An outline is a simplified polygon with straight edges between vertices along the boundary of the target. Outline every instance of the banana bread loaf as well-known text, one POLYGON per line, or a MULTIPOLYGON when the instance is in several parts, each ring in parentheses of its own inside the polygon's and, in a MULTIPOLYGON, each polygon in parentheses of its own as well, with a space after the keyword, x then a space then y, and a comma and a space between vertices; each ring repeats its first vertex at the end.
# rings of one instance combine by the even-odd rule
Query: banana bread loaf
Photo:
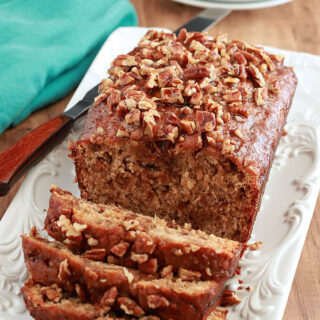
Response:
POLYGON ((136 270, 92 260, 73 254, 64 244, 57 242, 49 242, 39 237, 33 229, 31 236, 22 236, 24 254, 27 267, 33 281, 48 286, 56 284, 64 290, 78 295, 82 301, 88 301, 92 303, 106 304, 108 307, 141 317, 148 311, 164 319, 176 319, 197 320, 205 319, 219 303, 223 287, 224 281, 217 282, 213 281, 199 281, 194 277, 192 272, 188 271, 188 278, 167 277, 162 278, 156 274, 151 275, 143 274, 136 270))
POLYGON ((186 269, 194 272, 199 278, 204 280, 213 279, 217 280, 230 278, 234 273, 245 246, 238 242, 216 237, 188 227, 170 226, 163 220, 156 217, 149 217, 134 213, 114 206, 96 204, 73 197, 70 193, 53 186, 51 190, 52 194, 45 222, 45 228, 51 237, 66 244, 72 249, 82 254, 87 250, 86 256, 94 256, 94 252, 98 252, 97 256, 99 260, 103 260, 133 268, 138 268, 142 272, 154 272, 153 268, 148 268, 152 261, 156 261, 158 270, 165 270, 179 273, 186 269))
POLYGON ((99 95, 89 111, 81 137, 70 146, 71 156, 75 164, 78 184, 83 198, 99 203, 116 204, 133 211, 152 216, 156 215, 169 221, 175 220, 179 224, 189 223, 194 227, 215 235, 245 242, 249 238, 275 153, 295 91, 297 80, 292 68, 283 65, 283 57, 267 53, 263 48, 250 45, 242 41, 232 41, 222 34, 212 39, 204 33, 180 31, 179 37, 169 33, 150 31, 143 37, 136 48, 130 54, 117 56, 109 71, 110 78, 102 81, 99 95))
MULTIPOLYGON (((30 278, 22 289, 23 296, 28 310, 33 317, 37 320, 119 320, 136 319, 135 317, 125 315, 120 313, 110 312, 106 305, 85 303, 80 300, 79 298, 72 295, 68 292, 66 292, 56 285, 46 286, 39 284, 35 284, 30 278)), ((207 320, 225 320, 227 311, 226 310, 216 309, 207 318, 207 320)), ((158 316, 147 315, 140 318, 140 320, 161 320, 158 316)))

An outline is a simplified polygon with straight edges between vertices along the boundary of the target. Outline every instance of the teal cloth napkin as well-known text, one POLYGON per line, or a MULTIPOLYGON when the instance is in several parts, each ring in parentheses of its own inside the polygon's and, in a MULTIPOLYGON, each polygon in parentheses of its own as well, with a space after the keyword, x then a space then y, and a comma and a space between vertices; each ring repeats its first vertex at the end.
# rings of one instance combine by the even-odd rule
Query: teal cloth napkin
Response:
POLYGON ((29 115, 32 111, 63 97, 78 84, 106 38, 113 30, 120 26, 137 25, 137 18, 133 6, 126 0, 14 0, 6 1, 0 0, 0 134, 11 125, 16 125, 29 115))

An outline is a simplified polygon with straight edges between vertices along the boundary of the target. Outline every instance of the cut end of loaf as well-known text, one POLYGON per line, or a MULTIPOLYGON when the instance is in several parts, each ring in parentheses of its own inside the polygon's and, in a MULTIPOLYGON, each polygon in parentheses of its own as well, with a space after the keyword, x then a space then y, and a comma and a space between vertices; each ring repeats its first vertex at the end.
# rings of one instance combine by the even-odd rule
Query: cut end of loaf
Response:
POLYGON ((127 145, 112 146, 108 145, 93 145, 80 141, 72 148, 72 157, 75 161, 78 181, 82 197, 97 203, 113 203, 136 212, 151 216, 157 216, 169 222, 173 220, 182 225, 188 222, 194 228, 202 230, 220 237, 246 242, 250 234, 253 220, 257 205, 257 192, 250 173, 241 170, 233 163, 216 155, 185 153, 176 155, 166 158, 159 157, 155 154, 147 156, 143 150, 133 148, 127 145))

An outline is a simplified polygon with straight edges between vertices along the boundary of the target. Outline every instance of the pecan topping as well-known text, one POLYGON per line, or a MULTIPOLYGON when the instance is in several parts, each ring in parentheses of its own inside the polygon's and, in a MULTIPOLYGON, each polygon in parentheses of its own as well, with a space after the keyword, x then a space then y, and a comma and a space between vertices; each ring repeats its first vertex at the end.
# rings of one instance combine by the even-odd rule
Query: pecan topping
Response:
POLYGON ((143 263, 139 264, 139 270, 144 273, 153 274, 157 271, 158 265, 157 259, 155 258, 150 258, 149 260, 143 263))
POLYGON ((68 260, 66 259, 60 263, 59 268, 58 279, 62 281, 63 282, 67 281, 67 280, 71 274, 71 273, 68 266, 68 260))
POLYGON ((150 237, 150 236, 144 233, 139 233, 141 234, 138 234, 135 243, 134 241, 133 250, 137 253, 141 253, 152 254, 155 248, 155 245, 153 241, 150 237))
POLYGON ((140 116, 141 114, 139 110, 137 109, 132 109, 127 115, 126 113, 125 119, 126 123, 131 124, 139 124, 140 122, 140 116))
POLYGON ((196 111, 196 118, 195 116, 196 127, 198 132, 208 132, 213 131, 216 125, 215 121, 215 117, 213 113, 212 112, 204 111, 196 111))
POLYGON ((106 291, 100 301, 101 304, 105 306, 113 306, 115 302, 118 295, 118 290, 116 286, 114 286, 112 287, 106 291))
POLYGON ((125 127, 121 126, 120 126, 116 134, 116 137, 121 138, 125 137, 129 137, 129 133, 125 127))
POLYGON ((183 131, 189 134, 192 134, 195 130, 196 126, 194 121, 185 120, 181 120, 181 126, 183 131))
POLYGON ((173 276, 173 266, 171 265, 169 265, 165 267, 161 270, 160 275, 163 279, 164 278, 168 277, 173 276))
POLYGON ((141 264, 147 261, 148 259, 148 255, 146 254, 139 254, 132 252, 131 255, 131 259, 139 264, 141 264))
POLYGON ((128 242, 122 241, 121 242, 111 248, 110 251, 114 254, 119 257, 123 257, 125 254, 130 245, 128 242))
POLYGON ((254 65, 252 63, 248 68, 248 70, 253 77, 253 79, 259 86, 260 87, 264 87, 265 85, 265 81, 263 76, 259 69, 254 65))
POLYGON ((152 309, 160 308, 169 307, 170 304, 168 300, 164 297, 157 295, 150 295, 148 296, 147 297, 147 303, 149 308, 152 309))
POLYGON ((226 102, 237 102, 242 101, 242 96, 240 91, 236 90, 232 91, 234 92, 229 92, 224 95, 223 97, 226 102))
POLYGON ((184 79, 188 80, 189 79, 198 79, 208 77, 210 74, 210 69, 206 67, 197 66, 193 67, 190 67, 185 69, 184 72, 184 79))
POLYGON ((228 306, 232 305, 237 304, 242 301, 237 297, 237 296, 235 292, 230 290, 224 290, 224 292, 223 292, 220 304, 222 306, 228 306))
POLYGON ((136 302, 129 298, 125 297, 121 297, 117 299, 120 309, 122 309, 126 314, 131 315, 138 316, 142 316, 144 315, 144 311, 143 310, 136 302))
POLYGON ((200 279, 201 275, 202 274, 196 271, 193 271, 182 268, 179 268, 178 275, 178 277, 185 281, 194 281, 200 279))
POLYGON ((126 55, 119 55, 113 62, 112 64, 118 66, 134 66, 138 65, 138 63, 135 58, 134 56, 126 55))
POLYGON ((85 258, 99 261, 103 261, 105 257, 106 253, 106 250, 104 249, 94 248, 96 249, 87 250, 82 256, 85 258))
POLYGON ((161 88, 161 98, 163 102, 168 103, 177 103, 181 104, 184 103, 184 99, 183 98, 180 90, 176 88, 172 87, 168 87, 166 88, 161 88))
POLYGON ((268 97, 268 93, 267 88, 256 88, 254 92, 254 99, 257 106, 263 106, 266 102, 268 97))

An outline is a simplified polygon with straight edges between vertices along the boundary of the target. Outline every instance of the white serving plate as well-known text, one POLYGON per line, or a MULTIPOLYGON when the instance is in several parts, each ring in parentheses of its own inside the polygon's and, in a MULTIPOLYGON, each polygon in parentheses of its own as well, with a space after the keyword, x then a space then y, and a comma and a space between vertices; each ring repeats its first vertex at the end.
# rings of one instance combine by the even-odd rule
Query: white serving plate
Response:
MULTIPOLYGON (((241 260, 242 275, 229 281, 229 288, 237 289, 239 277, 244 281, 244 286, 251 286, 253 290, 240 292, 242 302, 230 310, 229 320, 243 319, 280 320, 284 311, 296 269, 314 209, 319 189, 320 179, 320 97, 318 93, 320 86, 320 57, 304 53, 291 52, 270 48, 270 51, 286 54, 286 64, 294 67, 299 79, 299 83, 286 128, 288 135, 282 137, 267 186, 262 205, 255 224, 251 241, 261 241, 265 243, 256 251, 248 251, 241 260)), ((42 230, 45 216, 44 209, 48 207, 50 185, 54 184, 79 195, 77 185, 72 183, 75 175, 72 162, 67 156, 68 140, 77 140, 83 121, 78 121, 66 139, 52 151, 49 155, 30 171, 0 223, 0 320, 21 320, 32 319, 26 312, 20 290, 27 277, 19 235, 29 232, 33 224, 42 230)), ((85 92, 95 85, 104 77, 111 61, 119 54, 130 51, 148 29, 135 27, 136 28, 119 28, 108 39, 98 54, 66 108, 69 108, 82 98, 85 92)))
POLYGON ((260 9, 269 7, 276 6, 290 2, 291 0, 173 0, 173 1, 188 5, 205 8, 217 8, 235 10, 247 10, 260 9))

